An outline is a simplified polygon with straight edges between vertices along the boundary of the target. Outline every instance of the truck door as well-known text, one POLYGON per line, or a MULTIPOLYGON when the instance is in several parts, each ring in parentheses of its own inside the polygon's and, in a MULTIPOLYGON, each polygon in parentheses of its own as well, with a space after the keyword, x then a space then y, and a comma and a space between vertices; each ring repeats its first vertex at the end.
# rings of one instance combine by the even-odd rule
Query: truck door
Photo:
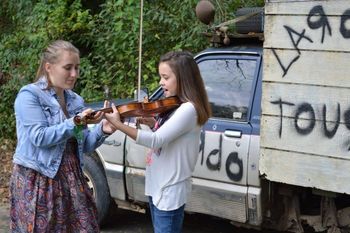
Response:
POLYGON ((213 53, 209 53, 200 55, 197 60, 205 85, 213 113, 212 117, 203 128, 201 139, 201 146, 199 156, 193 176, 199 178, 209 180, 235 184, 242 190, 242 186, 247 186, 248 157, 251 139, 252 127, 249 122, 254 91, 259 68, 260 59, 257 55, 225 53, 213 53))
POLYGON ((258 143, 257 137, 252 136, 255 128, 251 125, 253 99, 259 74, 261 57, 257 52, 237 53, 230 51, 211 51, 203 53, 196 57, 207 92, 212 109, 213 115, 202 129, 199 156, 192 179, 192 195, 186 206, 187 210, 211 215, 232 220, 238 222, 259 225, 261 221, 260 188, 251 186, 250 179, 258 176, 258 169, 247 170, 249 166, 254 167, 250 163, 250 155, 254 154, 253 158, 257 159, 257 151, 250 148, 258 148, 259 145, 251 145, 258 143))

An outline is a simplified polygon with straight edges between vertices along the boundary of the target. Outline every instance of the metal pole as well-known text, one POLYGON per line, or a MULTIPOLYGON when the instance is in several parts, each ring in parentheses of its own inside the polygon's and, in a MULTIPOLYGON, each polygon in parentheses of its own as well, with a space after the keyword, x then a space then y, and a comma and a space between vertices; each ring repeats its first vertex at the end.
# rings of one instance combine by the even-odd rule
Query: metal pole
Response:
POLYGON ((140 6, 140 26, 139 35, 139 55, 138 72, 138 80, 137 95, 138 101, 142 101, 140 100, 141 82, 141 73, 142 55, 142 42, 143 24, 143 0, 140 0, 141 5, 140 6))

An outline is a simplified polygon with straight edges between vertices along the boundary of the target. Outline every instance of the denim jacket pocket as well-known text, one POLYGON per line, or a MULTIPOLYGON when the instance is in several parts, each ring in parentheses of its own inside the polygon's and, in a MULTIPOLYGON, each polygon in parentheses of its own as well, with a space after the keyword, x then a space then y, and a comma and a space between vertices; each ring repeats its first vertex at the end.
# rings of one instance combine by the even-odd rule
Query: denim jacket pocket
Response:
POLYGON ((59 107, 55 106, 45 105, 43 105, 43 111, 48 122, 49 126, 55 125, 60 123, 61 119, 60 118, 60 111, 59 107))

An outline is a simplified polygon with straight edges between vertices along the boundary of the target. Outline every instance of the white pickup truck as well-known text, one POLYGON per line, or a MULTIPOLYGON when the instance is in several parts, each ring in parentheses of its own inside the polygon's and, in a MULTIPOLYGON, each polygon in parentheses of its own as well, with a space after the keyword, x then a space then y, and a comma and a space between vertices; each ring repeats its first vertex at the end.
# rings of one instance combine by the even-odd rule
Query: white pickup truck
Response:
MULTIPOLYGON (((214 115, 202 129, 198 160, 193 175, 193 191, 185 211, 211 215, 226 219, 239 226, 260 229, 271 229, 301 233, 311 229, 316 232, 350 232, 350 90, 350 64, 350 0, 324 1, 299 0, 295 1, 267 0, 263 13, 264 32, 252 33, 230 35, 226 29, 215 28, 211 38, 212 46, 197 54, 195 58, 199 66, 206 87, 214 115)), ((94 192, 101 223, 106 217, 111 204, 115 202, 119 207, 139 211, 147 210, 147 199, 144 194, 145 155, 147 150, 119 131, 112 135, 92 154, 86 156, 85 174, 94 192)), ((150 95, 151 101, 162 97, 161 88, 150 95)), ((131 118, 125 123, 135 127, 135 119, 131 118)))

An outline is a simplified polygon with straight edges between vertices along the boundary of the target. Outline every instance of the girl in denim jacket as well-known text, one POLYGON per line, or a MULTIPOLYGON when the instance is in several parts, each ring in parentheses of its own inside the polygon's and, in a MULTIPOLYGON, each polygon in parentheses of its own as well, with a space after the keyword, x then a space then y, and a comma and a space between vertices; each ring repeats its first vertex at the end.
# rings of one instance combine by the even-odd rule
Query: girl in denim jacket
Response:
POLYGON ((96 208, 92 194, 82 173, 83 159, 83 153, 92 151, 100 145, 108 135, 114 132, 115 128, 107 121, 102 119, 104 113, 100 112, 91 120, 91 123, 98 123, 94 129, 90 130, 78 120, 90 113, 93 109, 85 109, 83 99, 72 90, 79 75, 79 67, 80 61, 78 49, 66 41, 58 40, 49 45, 47 49, 43 52, 41 62, 35 82, 22 87, 17 96, 15 103, 16 128, 18 141, 13 161, 14 165, 10 183, 10 198, 11 232, 99 232, 96 208))

